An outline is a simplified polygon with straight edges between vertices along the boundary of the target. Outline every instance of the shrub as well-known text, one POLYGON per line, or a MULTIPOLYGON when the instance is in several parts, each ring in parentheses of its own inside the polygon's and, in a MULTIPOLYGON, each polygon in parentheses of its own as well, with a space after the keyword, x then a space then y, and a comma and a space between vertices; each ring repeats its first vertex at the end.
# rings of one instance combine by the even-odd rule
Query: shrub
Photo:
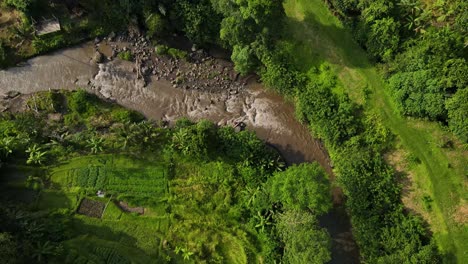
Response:
POLYGON ((456 92, 454 96, 447 101, 446 106, 448 113, 448 121, 450 129, 464 142, 468 142, 468 120, 467 116, 468 110, 468 88, 464 88, 466 89, 461 89, 456 92))
POLYGON ((145 23, 148 30, 147 29, 147 34, 152 37, 153 37, 160 34, 165 31, 164 30, 166 26, 165 22, 161 16, 159 14, 155 13, 148 13, 147 15, 146 13, 145 23))
POLYGON ((13 7, 18 10, 24 12, 28 11, 28 10, 31 5, 35 0, 5 0, 5 4, 8 6, 13 7))
POLYGON ((142 121, 144 118, 140 113, 133 111, 120 108, 117 109, 112 111, 112 119, 118 122, 125 123, 132 123, 142 121))
POLYGON ((51 36, 37 37, 32 41, 32 43, 36 53, 41 54, 39 53, 44 53, 64 46, 67 45, 67 42, 62 34, 55 34, 51 36))
POLYGON ((88 100, 88 95, 86 91, 82 89, 80 89, 76 91, 72 93, 73 94, 69 97, 68 104, 69 108, 74 112, 80 113, 81 114, 85 112, 86 112, 87 108, 88 100))
POLYGON ((166 55, 168 51, 169 48, 165 45, 157 45, 156 44, 155 49, 156 54, 161 55, 166 55))
POLYGON ((332 208, 330 184, 327 176, 325 172, 318 163, 307 164, 303 162, 303 164, 291 166, 285 171, 275 173, 273 177, 269 179, 269 183, 271 186, 271 196, 273 200, 272 202, 281 202, 285 208, 289 209, 304 210, 310 210, 316 215, 321 215, 329 211, 332 208))
POLYGON ((133 59, 133 56, 131 52, 131 51, 126 50, 128 51, 126 51, 120 52, 118 55, 119 58, 123 60, 130 61, 134 60, 133 59))
POLYGON ((169 48, 167 52, 168 55, 174 58, 180 59, 184 59, 187 58, 187 53, 188 52, 173 48, 169 48))

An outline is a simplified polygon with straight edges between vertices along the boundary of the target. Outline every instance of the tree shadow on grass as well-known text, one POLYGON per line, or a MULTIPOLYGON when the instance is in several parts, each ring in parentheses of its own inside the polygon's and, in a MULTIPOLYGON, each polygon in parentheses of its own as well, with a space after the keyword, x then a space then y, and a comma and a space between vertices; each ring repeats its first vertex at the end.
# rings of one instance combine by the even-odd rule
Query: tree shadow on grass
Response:
POLYGON ((286 18, 286 27, 283 33, 283 39, 289 40, 293 40, 294 48, 294 60, 297 66, 303 70, 307 70, 311 67, 316 67, 325 62, 340 65, 351 68, 368 68, 372 67, 367 54, 354 40, 348 29, 338 27, 334 25, 324 25, 317 19, 315 14, 305 11, 302 21, 291 17, 286 18))
POLYGON ((74 217, 71 222, 72 230, 72 234, 75 236, 79 236, 86 235, 93 236, 100 239, 105 240, 121 243, 128 247, 139 248, 135 245, 137 244, 137 239, 122 231, 118 231, 114 230, 109 227, 102 224, 101 221, 97 221, 93 224, 87 223, 81 218, 74 217))

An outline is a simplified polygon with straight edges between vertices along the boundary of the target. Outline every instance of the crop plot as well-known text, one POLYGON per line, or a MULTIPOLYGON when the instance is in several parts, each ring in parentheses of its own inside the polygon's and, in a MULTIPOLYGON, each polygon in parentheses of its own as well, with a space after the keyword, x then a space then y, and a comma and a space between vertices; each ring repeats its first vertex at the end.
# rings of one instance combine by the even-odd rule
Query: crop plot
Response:
POLYGON ((77 158, 72 160, 68 163, 54 169, 51 174, 51 181, 61 187, 70 189, 77 188, 87 189, 93 191, 103 190, 107 193, 135 197, 163 197, 166 195, 168 186, 166 167, 160 164, 156 164, 145 161, 132 159, 124 156, 116 156, 105 155, 101 156, 90 156, 77 158))
POLYGON ((105 204, 101 202, 88 199, 84 198, 86 199, 83 199, 78 209, 78 213, 84 215, 91 217, 100 218, 103 212, 105 205, 105 204))

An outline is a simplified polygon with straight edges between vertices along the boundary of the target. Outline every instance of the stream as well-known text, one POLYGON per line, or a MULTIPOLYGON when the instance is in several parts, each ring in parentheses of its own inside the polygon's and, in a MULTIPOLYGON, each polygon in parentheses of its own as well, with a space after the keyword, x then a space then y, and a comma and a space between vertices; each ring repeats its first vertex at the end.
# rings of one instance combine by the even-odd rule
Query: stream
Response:
MULTIPOLYGON (((0 71, 0 94, 15 91, 25 94, 52 89, 64 89, 73 90, 79 87, 126 107, 143 113, 147 118, 154 120, 166 120, 170 122, 182 117, 187 117, 193 120, 208 119, 219 125, 234 125, 240 122, 246 123, 246 129, 253 131, 261 138, 277 149, 289 164, 317 161, 333 177, 328 155, 321 142, 312 137, 308 128, 295 120, 294 106, 275 93, 266 89, 253 78, 245 79, 245 88, 235 93, 225 92, 219 89, 207 89, 201 90, 174 88, 170 81, 151 76, 147 82, 138 79, 134 71, 134 63, 115 59, 99 64, 93 63, 90 59, 95 51, 92 43, 86 43, 79 46, 36 57, 25 62, 20 66, 0 71)), ((344 210, 342 194, 338 188, 334 188, 333 195, 335 207, 330 213, 320 218, 321 225, 326 228, 332 237, 332 263, 359 263, 358 251, 352 236, 349 218, 344 210)), ((105 54, 107 48, 103 45, 100 49, 105 54)))

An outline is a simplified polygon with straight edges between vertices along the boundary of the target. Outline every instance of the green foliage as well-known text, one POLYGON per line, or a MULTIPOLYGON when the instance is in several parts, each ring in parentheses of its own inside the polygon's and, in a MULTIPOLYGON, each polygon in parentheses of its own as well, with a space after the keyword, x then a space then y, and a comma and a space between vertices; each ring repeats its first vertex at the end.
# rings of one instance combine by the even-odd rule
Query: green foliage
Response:
POLYGON ((175 6, 180 22, 179 26, 185 33, 188 38, 197 43, 216 43, 219 37, 220 25, 222 17, 213 10, 210 0, 202 0, 189 2, 184 0, 177 0, 175 6))
POLYGON ((225 44, 233 49, 232 59, 236 65, 236 70, 244 74, 259 67, 263 57, 264 52, 268 50, 268 47, 273 47, 277 37, 276 33, 281 27, 284 16, 284 10, 282 6, 282 1, 278 0, 269 1, 259 0, 238 1, 234 3, 230 1, 224 0, 222 1, 212 1, 213 9, 223 16, 220 32, 220 38, 225 44))
POLYGON ((17 248, 16 242, 15 242, 13 237, 10 234, 3 232, 1 233, 0 234, 0 262, 7 264, 12 264, 17 262, 17 252, 16 248, 17 248))
POLYGON ((120 108, 116 108, 118 109, 113 110, 111 114, 113 120, 123 123, 134 123, 142 121, 145 117, 139 113, 135 111, 120 108))
POLYGON ((120 52, 118 55, 119 58, 123 60, 130 61, 134 60, 133 59, 133 56, 131 52, 132 51, 127 50, 127 51, 120 52))
POLYGON ((420 117, 428 117, 433 120, 443 119, 446 114, 444 104, 445 97, 444 94, 444 89, 433 79, 430 77, 434 76, 434 72, 425 70, 421 71, 398 73, 392 76, 389 80, 389 86, 392 91, 395 98, 402 113, 406 115, 420 117))
POLYGON ((273 177, 268 180, 271 187, 270 195, 273 202, 281 202, 286 209, 305 210, 310 210, 316 215, 321 215, 326 213, 332 208, 330 185, 327 176, 325 172, 318 163, 308 164, 304 163, 299 165, 294 165, 282 172, 275 173, 273 177))
POLYGON ((249 46, 246 46, 242 47, 238 45, 234 46, 231 58, 235 65, 235 70, 240 73, 244 75, 252 71, 254 68, 258 63, 259 62, 255 62, 255 58, 254 55, 249 46))
POLYGON ((37 165, 41 165, 45 160, 45 156, 47 153, 43 151, 42 150, 39 146, 35 144, 31 147, 30 147, 25 151, 30 154, 29 155, 29 156, 26 163, 29 164, 37 165))
MULTIPOLYGON (((38 111, 23 117, 19 114, 1 119, 0 128, 3 136, 2 153, 6 156, 14 155, 19 149, 31 146, 28 153, 33 156, 46 151, 48 160, 57 162, 46 170, 46 175, 34 175, 25 180, 24 186, 40 192, 33 209, 43 211, 39 216, 45 219, 44 213, 56 214, 73 221, 73 225, 65 227, 59 219, 48 219, 51 225, 40 226, 33 234, 47 239, 37 239, 17 233, 19 229, 12 228, 14 236, 27 250, 22 255, 33 262, 68 262, 74 259, 85 261, 93 260, 124 261, 138 262, 146 254, 164 260, 203 262, 208 259, 224 263, 255 263, 260 257, 270 261, 280 258, 280 242, 275 226, 275 211, 280 208, 270 202, 268 190, 262 187, 273 172, 283 169, 284 163, 276 151, 268 147, 250 131, 235 132, 231 127, 220 128, 207 121, 194 123, 186 119, 179 120, 173 128, 161 128, 151 122, 134 119, 130 111, 100 101, 80 89, 76 92, 63 92, 68 104, 68 116, 74 116, 81 122, 85 122, 88 126, 72 127, 62 127, 60 122, 50 127, 48 122, 41 123, 36 117, 50 110, 45 107, 38 107, 38 111), (113 200, 107 206, 100 220, 73 213, 82 198, 100 200, 95 197, 96 190, 104 190, 113 200), (144 207, 144 216, 135 213, 126 213, 133 208, 118 207, 113 201, 126 201, 130 207, 144 207), (23 137, 31 135, 26 144, 17 142, 17 137, 24 131, 29 131, 23 137), (97 242, 92 238, 78 236, 92 233, 101 239, 97 242), (101 120, 106 126, 99 124, 90 127, 91 120, 101 120), (118 154, 121 149, 125 150, 128 155, 118 154), (108 154, 97 154, 105 151, 116 153, 108 154), (86 156, 90 149, 93 155, 86 156), (39 128, 35 135, 32 130, 39 128), (112 244, 108 241, 120 241, 112 244)), ((327 243, 327 238, 319 234, 317 245, 327 243)), ((28 224, 12 222, 24 228, 28 224)), ((37 98, 48 98, 46 94, 40 94, 37 98)), ((308 194, 318 190, 307 189, 308 194)), ((320 247, 320 255, 325 254, 320 247)), ((110 200, 102 199, 103 204, 110 200)))
POLYGON ((453 97, 448 100, 446 106, 448 113, 449 128, 464 142, 468 142, 468 88, 463 88, 465 89, 460 89, 455 93, 453 97))
POLYGON ((183 59, 187 58, 187 52, 185 51, 174 48, 170 48, 167 50, 167 54, 172 57, 178 59, 183 59))
POLYGON ((147 28, 147 33, 150 37, 154 37, 160 35, 165 32, 164 31, 165 27, 166 29, 166 23, 164 19, 157 13, 151 13, 147 12, 145 16, 145 24, 147 28))
POLYGON ((35 50, 36 54, 44 53, 50 51, 66 46, 68 43, 63 34, 59 33, 55 34, 44 36, 37 37, 33 39, 32 44, 35 50))
POLYGON ((325 230, 318 227, 318 224, 315 216, 306 211, 289 210, 278 216, 278 232, 284 244, 285 244, 283 258, 284 263, 298 264, 305 263, 312 263, 316 264, 329 262, 331 258, 330 250, 331 246, 331 240, 329 235, 325 230))
POLYGON ((389 61, 398 50, 399 39, 398 28, 399 27, 398 22, 396 22, 391 18, 386 18, 374 21, 370 28, 366 45, 369 51, 373 56, 382 58, 385 61, 389 61))
POLYGON ((297 86, 302 84, 303 79, 301 75, 298 71, 292 64, 293 59, 290 54, 293 54, 291 44, 283 41, 278 43, 273 51, 267 54, 263 57, 262 62, 264 66, 261 72, 261 79, 263 83, 270 87, 273 87, 282 93, 287 95, 291 95, 294 91, 297 86))
POLYGON ((164 55, 168 53, 167 52, 169 48, 168 46, 164 45, 157 45, 156 44, 155 49, 156 54, 160 55, 164 55))
POLYGON ((37 94, 28 99, 27 106, 31 109, 35 110, 36 111, 42 111, 48 113, 53 113, 61 110, 62 106, 61 97, 58 93, 50 91, 42 93, 38 94, 37 94))
POLYGON ((212 139, 216 139, 216 130, 214 124, 208 121, 204 120, 195 125, 179 129, 178 131, 174 133, 172 140, 172 145, 175 150, 179 151, 185 155, 194 157, 198 158, 202 158, 206 157, 214 151, 215 147, 215 142, 217 142, 212 139))
POLYGON ((101 137, 93 136, 93 137, 87 140, 88 146, 90 149, 92 154, 96 154, 101 152, 103 151, 104 139, 101 137))
POLYGON ((8 6, 14 7, 16 9, 23 12, 27 12, 32 4, 37 0, 5 0, 4 4, 5 4, 8 6))
POLYGON ((332 91, 339 85, 336 78, 325 64, 318 70, 313 69, 309 74, 309 81, 305 88, 297 91, 296 100, 297 107, 296 111, 299 119, 306 122, 312 127, 314 132, 321 138, 331 145, 339 145, 359 132, 361 125, 359 120, 355 118, 358 108, 349 98, 346 94, 337 95, 332 91))
POLYGON ((155 48, 156 54, 161 55, 168 55, 176 59, 186 59, 188 54, 186 51, 180 50, 175 48, 171 48, 165 45, 157 45, 155 48))
POLYGON ((92 115, 96 110, 94 106, 93 105, 94 98, 84 90, 82 89, 78 89, 78 90, 74 92, 69 96, 67 97, 68 99, 67 104, 68 102, 68 106, 71 111, 80 115, 87 116, 92 115))

